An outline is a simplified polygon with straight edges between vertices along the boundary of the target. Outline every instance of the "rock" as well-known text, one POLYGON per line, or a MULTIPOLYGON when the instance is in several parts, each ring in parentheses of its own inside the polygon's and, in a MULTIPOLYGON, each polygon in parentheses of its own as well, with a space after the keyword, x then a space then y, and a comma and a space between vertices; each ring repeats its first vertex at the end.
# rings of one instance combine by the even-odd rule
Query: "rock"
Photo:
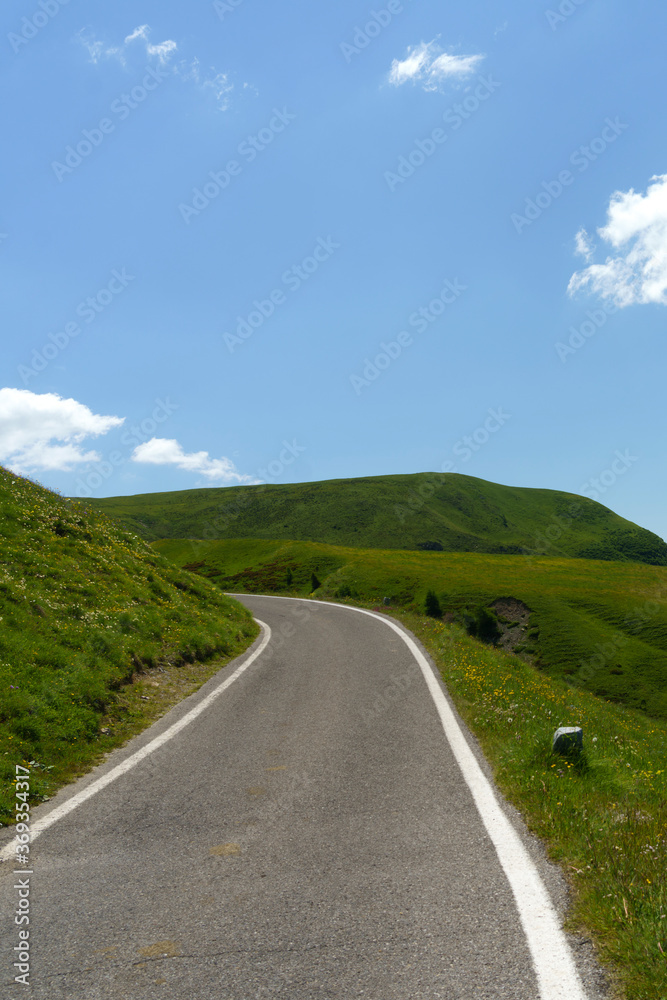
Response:
POLYGON ((583 749, 583 730, 579 727, 560 727, 554 732, 552 747, 553 752, 564 754, 574 751, 579 751, 583 749))

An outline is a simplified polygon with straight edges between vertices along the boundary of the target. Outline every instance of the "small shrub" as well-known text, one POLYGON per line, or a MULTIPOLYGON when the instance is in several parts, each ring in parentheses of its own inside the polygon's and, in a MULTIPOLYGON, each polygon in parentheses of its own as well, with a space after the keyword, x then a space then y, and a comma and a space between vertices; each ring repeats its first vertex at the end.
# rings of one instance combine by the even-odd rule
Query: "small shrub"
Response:
POLYGON ((439 599, 433 590, 428 590, 425 601, 425 611, 427 615, 436 618, 440 618, 442 614, 442 610, 439 599))
POLYGON ((489 644, 495 644, 500 637, 501 633, 498 623, 496 615, 485 607, 481 607, 478 612, 477 621, 478 619, 478 638, 482 641, 489 644))
POLYGON ((481 606, 472 612, 467 611, 463 613, 462 618, 463 625, 469 635, 485 643, 493 645, 497 642, 501 634, 497 617, 494 613, 484 606, 481 606))

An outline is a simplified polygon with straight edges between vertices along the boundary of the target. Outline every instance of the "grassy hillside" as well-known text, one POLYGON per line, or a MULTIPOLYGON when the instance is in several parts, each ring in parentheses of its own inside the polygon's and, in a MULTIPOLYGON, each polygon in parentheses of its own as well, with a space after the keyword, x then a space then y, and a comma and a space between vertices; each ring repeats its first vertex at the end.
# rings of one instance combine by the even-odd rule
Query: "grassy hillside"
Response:
MULTIPOLYGON (((469 638, 457 626, 399 611, 394 611, 419 637, 433 657, 461 714, 479 739, 501 789, 521 812, 528 825, 545 843, 552 859, 559 863, 573 890, 567 928, 593 941, 618 990, 613 994, 631 1000, 664 1000, 667 996, 667 809, 665 774, 667 747, 667 722, 605 701, 532 669, 529 665, 469 638), (565 757, 551 753, 551 736, 559 725, 583 726, 584 753, 565 757)), ((381 725, 384 709, 401 697, 400 678, 391 679, 374 704, 359 708, 369 725, 381 725)))
POLYGON ((312 589, 312 573, 321 584, 315 595, 320 598, 379 604, 388 596, 392 608, 422 611, 427 590, 432 589, 438 594, 444 612, 464 620, 464 614, 504 598, 515 598, 531 611, 526 626, 516 626, 520 641, 514 648, 553 676, 614 701, 667 719, 667 570, 661 567, 630 563, 483 554, 362 550, 313 543, 247 540, 213 541, 164 540, 153 544, 162 555, 205 576, 229 592, 308 594, 312 589))
MULTIPOLYGON (((574 890, 567 928, 592 940, 618 991, 626 1000, 663 1000, 667 995, 667 935, 665 754, 667 741, 667 569, 637 563, 483 554, 363 550, 314 543, 252 540, 215 541, 165 540, 153 544, 160 552, 230 590, 305 595, 319 582, 314 596, 383 609, 404 622, 423 642, 438 666, 459 711, 477 736, 502 790, 520 810, 529 827, 542 838, 574 890), (525 603, 530 613, 519 626, 518 657, 469 638, 457 620, 481 605, 509 608, 525 603), (559 725, 581 725, 584 731, 584 753, 565 758, 551 753, 551 736, 559 725), (427 590, 436 590, 445 611, 446 622, 422 614, 427 590)), ((403 695, 402 678, 393 677, 389 664, 386 685, 371 702, 357 708, 367 725, 382 725, 384 711, 403 695)))
POLYGON ((364 548, 441 550, 455 552, 521 553, 621 561, 629 560, 667 566, 667 545, 655 535, 622 518, 593 500, 557 491, 508 487, 457 474, 419 474, 297 484, 205 489, 94 500, 88 503, 117 519, 149 541, 164 538, 243 538, 299 540, 364 548))
POLYGON ((148 544, 101 516, 0 468, 0 820, 6 821, 15 762, 34 760, 32 787, 38 796, 74 774, 103 750, 115 745, 108 718, 121 723, 124 710, 123 689, 137 674, 154 669, 162 670, 215 657, 219 666, 247 647, 257 630, 248 612, 207 582, 162 559, 148 544))
MULTIPOLYGON (((499 783, 560 864, 576 890, 568 927, 591 936, 629 1000, 656 1000, 667 996, 665 868, 667 853, 664 761, 667 733, 667 568, 634 561, 610 562, 536 555, 534 544, 526 555, 369 549, 311 542, 254 538, 211 541, 167 539, 150 546, 86 506, 65 500, 0 468, 0 797, 0 821, 9 821, 15 762, 31 761, 31 794, 39 801, 161 711, 190 690, 171 678, 186 674, 188 683, 201 683, 192 660, 208 657, 213 671, 246 646, 257 631, 246 610, 225 597, 221 590, 307 595, 372 606, 390 599, 389 609, 420 637, 434 658, 461 713, 477 735, 499 783), (528 618, 505 624, 519 634, 518 655, 509 656, 469 638, 457 622, 482 605, 508 610, 510 598, 527 606, 528 618), (561 723, 584 726, 585 753, 569 760, 550 752, 551 733, 561 723), (447 621, 424 617, 423 606, 429 588, 438 593, 447 621)), ((387 685, 370 704, 358 708, 367 725, 376 725, 403 689, 388 670, 387 685)), ((630 535, 643 545, 641 529, 629 526, 630 535)))

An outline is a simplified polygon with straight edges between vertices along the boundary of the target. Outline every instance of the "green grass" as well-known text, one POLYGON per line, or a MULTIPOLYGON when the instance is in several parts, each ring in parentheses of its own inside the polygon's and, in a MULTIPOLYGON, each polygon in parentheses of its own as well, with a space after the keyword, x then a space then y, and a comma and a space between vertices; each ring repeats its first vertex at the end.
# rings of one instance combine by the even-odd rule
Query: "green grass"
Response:
POLYGON ((574 891, 569 927, 589 933, 627 1000, 667 999, 666 781, 667 715, 667 574, 664 542, 590 501, 548 491, 514 490, 463 477, 386 477, 342 483, 197 491, 97 502, 148 537, 171 535, 151 547, 92 511, 0 470, 0 523, 3 563, 0 573, 0 771, 10 792, 15 761, 34 759, 32 785, 38 800, 197 686, 214 667, 211 657, 230 658, 256 634, 249 615, 219 590, 309 595, 314 574, 321 583, 315 596, 373 608, 389 597, 389 612, 405 621, 431 652, 462 715, 479 738, 499 784, 568 875, 574 891), (508 596, 524 602, 531 612, 520 659, 468 638, 455 620, 508 596), (561 723, 584 726, 585 754, 569 760, 551 755, 551 736, 561 723), (423 616, 427 591, 434 591, 450 623, 423 616), (227 534, 235 537, 220 541, 196 540, 196 534, 227 534), (435 543, 458 551, 404 551, 435 543), (284 536, 298 523, 300 541, 284 536))
MULTIPOLYGON (((148 544, 104 517, 0 468, 0 822, 6 823, 13 814, 12 783, 15 763, 34 760, 31 790, 35 802, 47 797, 60 785, 81 772, 149 718, 150 708, 131 682, 151 671, 163 671, 167 680, 181 669, 202 679, 196 661, 215 662, 217 669, 247 646, 258 631, 248 612, 206 581, 162 559, 148 544)), ((183 694, 182 685, 173 682, 175 701, 183 694)))
POLYGON ((667 571, 663 567, 589 560, 462 553, 361 550, 313 543, 247 540, 201 542, 166 540, 153 544, 159 552, 177 564, 191 568, 229 592, 309 594, 313 571, 322 583, 316 596, 336 600, 347 597, 378 605, 388 596, 393 607, 422 611, 428 589, 437 593, 444 612, 458 615, 503 597, 513 597, 523 602, 532 612, 523 647, 524 654, 551 676, 626 706, 641 709, 656 717, 667 718, 667 571))
POLYGON ((560 864, 573 890, 568 929, 590 936, 619 993, 629 1000, 664 1000, 667 996, 667 781, 667 721, 629 706, 641 702, 635 688, 649 695, 651 711, 665 715, 665 666, 667 612, 661 600, 667 588, 667 570, 635 564, 491 555, 366 551, 314 544, 236 540, 206 543, 168 540, 154 544, 163 554, 181 564, 192 564, 220 586, 240 591, 308 595, 313 571, 323 581, 315 596, 373 608, 390 596, 391 607, 380 606, 412 629, 432 655, 462 716, 480 741, 500 788, 546 845, 552 859, 560 864), (534 610, 529 624, 541 670, 518 656, 508 655, 468 637, 459 625, 429 618, 419 612, 431 587, 451 610, 477 606, 500 596, 517 596, 534 610), (576 656, 593 657, 596 642, 612 644, 622 628, 629 643, 617 645, 614 657, 590 677, 567 673, 576 656), (584 731, 584 755, 567 759, 551 753, 551 738, 560 725, 581 725, 584 731), (629 687, 615 689, 616 704, 587 691, 627 677, 629 687), (632 655, 653 666, 655 687, 648 691, 649 676, 629 670, 632 655), (609 674, 618 655, 626 665, 627 675, 609 674))
POLYGON ((655 535, 622 518, 600 504, 579 496, 550 490, 513 488, 458 474, 439 475, 431 473, 297 484, 248 486, 219 489, 214 488, 93 500, 88 503, 121 521, 147 540, 170 538, 241 538, 299 540, 365 548, 460 551, 559 556, 622 561, 627 560, 667 565, 667 545, 655 535))
POLYGON ((521 812, 531 830, 546 842, 551 858, 560 864, 572 887, 572 906, 567 927, 592 937, 599 956, 627 1000, 664 1000, 667 995, 667 748, 667 724, 572 688, 563 681, 543 674, 516 657, 505 655, 468 637, 458 626, 399 611, 397 615, 423 642, 435 660, 460 713, 477 737, 504 794, 521 812), (551 753, 551 736, 559 725, 581 725, 584 731, 584 753, 580 757, 564 758, 551 753))

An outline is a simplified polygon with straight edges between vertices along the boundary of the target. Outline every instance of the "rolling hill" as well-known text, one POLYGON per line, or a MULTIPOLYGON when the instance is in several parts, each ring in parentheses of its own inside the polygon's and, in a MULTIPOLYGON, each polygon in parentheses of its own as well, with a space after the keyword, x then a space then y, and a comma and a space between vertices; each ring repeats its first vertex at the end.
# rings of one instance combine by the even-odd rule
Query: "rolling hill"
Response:
POLYGON ((114 734, 104 735, 109 714, 121 723, 126 715, 124 689, 139 675, 152 669, 162 674, 198 660, 225 660, 245 649, 257 631, 248 612, 214 586, 160 557, 147 543, 106 518, 0 467, 0 818, 13 809, 11 794, 15 761, 37 761, 32 790, 39 796, 39 767, 47 768, 49 790, 86 766, 103 750, 114 746, 114 734))
POLYGON ((484 554, 366 550, 306 542, 265 541, 256 539, 201 542, 190 540, 162 540, 153 546, 170 560, 208 578, 226 592, 267 593, 306 596, 313 590, 313 573, 318 583, 315 598, 373 606, 389 600, 388 612, 423 612, 427 590, 437 593, 445 617, 465 624, 479 607, 491 608, 510 628, 515 640, 509 647, 549 675, 602 697, 667 719, 667 571, 662 567, 623 562, 484 554))
POLYGON ((166 538, 222 539, 243 538, 308 541, 349 547, 554 556, 667 565, 667 544, 656 535, 622 518, 594 500, 559 491, 509 487, 458 474, 425 473, 296 484, 212 488, 85 501, 86 505, 122 522, 149 542, 166 538))

